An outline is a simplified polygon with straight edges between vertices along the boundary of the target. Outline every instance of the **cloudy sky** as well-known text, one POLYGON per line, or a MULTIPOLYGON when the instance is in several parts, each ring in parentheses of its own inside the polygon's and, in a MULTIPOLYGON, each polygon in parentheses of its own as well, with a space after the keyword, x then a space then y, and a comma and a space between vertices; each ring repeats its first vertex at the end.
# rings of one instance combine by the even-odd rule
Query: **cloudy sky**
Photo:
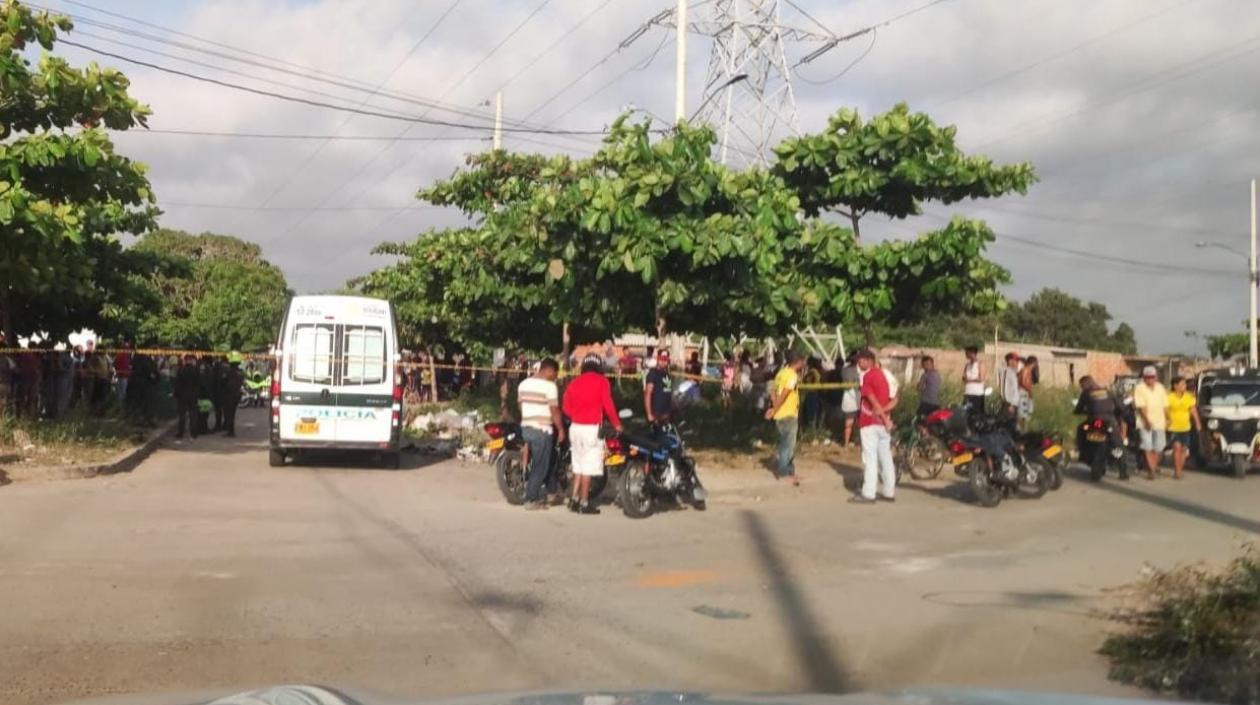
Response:
MULTIPOLYGON (((1256 80, 1260 72, 1260 2, 1242 0, 783 0, 782 23, 817 33, 843 34, 881 23, 878 32, 849 41, 792 73, 800 130, 819 130, 833 110, 848 104, 869 115, 902 100, 958 127, 962 146, 1004 161, 1031 160, 1042 177, 1028 195, 986 204, 929 205, 922 219, 863 225, 875 237, 909 237, 958 212, 986 218, 1000 236, 990 254, 1014 273, 1013 298, 1050 285, 1106 303, 1116 318, 1134 324, 1144 352, 1202 349, 1198 335, 1238 329, 1247 316, 1245 254, 1248 244, 1248 179, 1258 174, 1256 80)), ((485 126, 495 91, 502 89, 508 125, 601 130, 627 105, 669 118, 674 102, 674 44, 670 31, 656 26, 619 52, 617 45, 671 0, 38 0, 79 19, 73 40, 93 48, 206 77, 351 108, 485 126)), ((168 227, 233 234, 259 243, 300 292, 328 290, 383 263, 368 252, 378 242, 407 239, 428 228, 456 223, 458 216, 414 203, 415 189, 453 172, 465 154, 487 147, 486 131, 417 124, 286 102, 99 56, 132 76, 134 93, 153 108, 152 132, 116 135, 120 150, 148 164, 168 227), (239 133, 313 136, 319 139, 249 139, 239 133), (163 131, 235 133, 230 136, 177 134, 163 131)), ((509 132, 504 143, 510 149, 588 154, 596 138, 509 132)), ((698 107, 713 40, 693 34, 688 44, 689 110, 698 107)), ((785 46, 792 64, 819 44, 803 40, 785 46)), ((691 19, 709 21, 716 2, 695 0, 691 19)), ((74 60, 94 58, 85 49, 65 48, 74 60)))

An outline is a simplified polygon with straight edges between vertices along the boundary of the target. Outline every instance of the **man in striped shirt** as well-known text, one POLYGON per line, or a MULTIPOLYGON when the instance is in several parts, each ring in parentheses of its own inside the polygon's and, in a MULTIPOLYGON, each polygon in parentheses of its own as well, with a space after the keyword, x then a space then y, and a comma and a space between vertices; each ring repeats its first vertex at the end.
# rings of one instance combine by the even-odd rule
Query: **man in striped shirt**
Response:
POLYGON ((536 373, 522 381, 518 387, 518 399, 521 415, 522 435, 527 444, 527 470, 525 504, 527 510, 547 509, 544 489, 553 450, 553 432, 557 434, 559 442, 565 442, 565 427, 560 413, 558 389, 555 381, 558 371, 558 365, 554 359, 544 359, 540 364, 536 373))

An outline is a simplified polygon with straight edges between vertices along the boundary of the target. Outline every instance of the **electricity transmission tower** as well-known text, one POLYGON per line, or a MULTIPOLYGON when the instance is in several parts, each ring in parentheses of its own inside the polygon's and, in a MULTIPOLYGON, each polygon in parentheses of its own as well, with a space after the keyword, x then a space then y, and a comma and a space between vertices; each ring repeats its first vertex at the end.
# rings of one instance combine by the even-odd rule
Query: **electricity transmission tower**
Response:
MULTIPOLYGON (((791 75, 792 67, 812 60, 845 39, 820 26, 821 31, 804 30, 782 24, 780 0, 711 0, 696 19, 687 21, 688 32, 708 37, 713 41, 708 70, 701 101, 693 119, 710 124, 717 130, 719 139, 719 158, 723 163, 748 164, 765 162, 773 145, 785 132, 800 133, 791 75), (789 64, 785 46, 787 42, 822 42, 823 46, 794 64, 789 64)), ((677 28, 677 11, 671 10, 654 17, 651 23, 677 28)))

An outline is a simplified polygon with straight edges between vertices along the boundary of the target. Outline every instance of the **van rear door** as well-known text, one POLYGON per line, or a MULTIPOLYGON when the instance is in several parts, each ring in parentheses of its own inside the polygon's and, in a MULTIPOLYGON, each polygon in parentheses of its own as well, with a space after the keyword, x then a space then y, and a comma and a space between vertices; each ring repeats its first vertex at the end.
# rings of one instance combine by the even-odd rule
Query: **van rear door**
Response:
POLYGON ((336 386, 338 326, 331 322, 295 322, 285 348, 282 375, 279 432, 282 441, 333 443, 336 439, 335 415, 337 402, 336 386))
POLYGON ((339 327, 340 356, 335 437, 338 443, 357 445, 369 444, 388 445, 392 437, 393 369, 388 352, 390 348, 390 330, 384 325, 346 323, 339 327))

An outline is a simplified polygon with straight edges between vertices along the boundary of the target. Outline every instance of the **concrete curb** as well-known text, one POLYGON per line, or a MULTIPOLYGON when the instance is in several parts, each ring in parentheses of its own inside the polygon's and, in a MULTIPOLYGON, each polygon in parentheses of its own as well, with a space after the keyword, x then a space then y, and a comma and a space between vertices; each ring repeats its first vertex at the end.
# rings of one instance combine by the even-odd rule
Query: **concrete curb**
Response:
POLYGON ((142 443, 119 453, 104 463, 25 467, 19 466, 11 466, 0 469, 11 483, 26 482, 41 482, 65 480, 86 479, 98 476, 129 472, 135 468, 167 438, 176 424, 174 419, 161 424, 142 443))

